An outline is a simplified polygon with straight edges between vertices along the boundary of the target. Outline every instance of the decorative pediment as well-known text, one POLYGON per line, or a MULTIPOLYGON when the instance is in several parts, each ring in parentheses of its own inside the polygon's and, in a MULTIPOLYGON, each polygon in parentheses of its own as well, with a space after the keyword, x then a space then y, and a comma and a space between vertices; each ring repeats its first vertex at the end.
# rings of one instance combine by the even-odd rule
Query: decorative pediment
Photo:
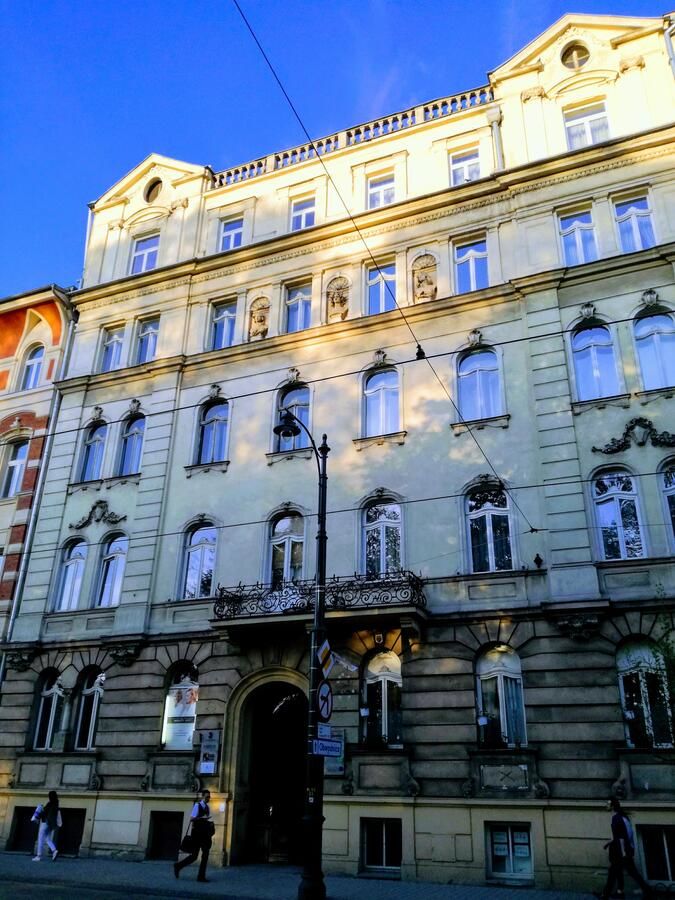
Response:
POLYGON ((648 441, 655 447, 675 447, 675 434, 665 431, 659 433, 648 418, 638 417, 630 420, 627 424, 621 437, 612 439, 603 447, 592 446, 592 451, 609 455, 628 450, 633 442, 638 447, 644 447, 648 441))
POLYGON ((75 530, 81 530, 94 523, 117 524, 125 520, 128 516, 117 514, 111 511, 106 500, 98 500, 93 505, 89 512, 77 522, 69 525, 69 528, 75 530))
POLYGON ((138 183, 151 176, 156 174, 161 178, 165 178, 173 182, 183 177, 190 176, 196 176, 207 173, 206 167, 174 159, 153 153, 135 167, 116 183, 109 188, 94 204, 94 208, 109 204, 128 202, 128 196, 137 187, 138 183))

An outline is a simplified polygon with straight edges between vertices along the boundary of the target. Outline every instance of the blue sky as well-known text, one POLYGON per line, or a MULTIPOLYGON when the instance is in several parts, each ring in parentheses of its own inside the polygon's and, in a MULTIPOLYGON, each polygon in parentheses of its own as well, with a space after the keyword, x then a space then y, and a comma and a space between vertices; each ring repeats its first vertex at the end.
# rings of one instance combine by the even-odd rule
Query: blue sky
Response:
MULTIPOLYGON (((0 298, 52 282, 71 286, 80 278, 88 204, 151 152, 221 169, 305 140, 231 1, 127 0, 0 0, 0 167, 2 187, 0 298)), ((454 0, 298 0, 239 0, 313 137, 422 101, 484 84, 488 73, 567 11, 660 17, 667 9, 647 0, 586 0, 574 8, 556 0, 510 0, 470 3, 454 0)))

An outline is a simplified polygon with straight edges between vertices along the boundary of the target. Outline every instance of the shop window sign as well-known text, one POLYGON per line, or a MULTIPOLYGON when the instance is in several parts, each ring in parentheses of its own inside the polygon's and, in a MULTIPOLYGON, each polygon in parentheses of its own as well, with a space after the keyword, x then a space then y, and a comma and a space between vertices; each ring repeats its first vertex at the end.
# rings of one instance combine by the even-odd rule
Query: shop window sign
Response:
POLYGON ((493 877, 520 878, 531 876, 533 869, 529 826, 519 825, 500 824, 489 826, 488 840, 490 857, 490 873, 493 877))

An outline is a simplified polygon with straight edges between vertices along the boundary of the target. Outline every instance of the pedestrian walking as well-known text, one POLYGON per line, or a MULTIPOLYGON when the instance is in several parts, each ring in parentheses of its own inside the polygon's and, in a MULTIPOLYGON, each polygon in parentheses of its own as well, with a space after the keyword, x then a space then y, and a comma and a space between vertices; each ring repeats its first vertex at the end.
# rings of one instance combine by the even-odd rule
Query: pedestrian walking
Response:
POLYGON ((48 801, 46 805, 38 804, 31 820, 39 823, 36 854, 32 861, 41 861, 45 841, 50 851, 52 860, 56 860, 58 853, 54 840, 57 829, 62 827, 62 820, 57 792, 53 790, 48 793, 48 801))
POLYGON ((607 880, 603 891, 595 895, 605 900, 611 897, 624 898, 624 873, 629 874, 641 888, 644 900, 649 900, 655 896, 653 890, 637 869, 634 859, 635 847, 634 832, 630 821, 617 798, 611 798, 607 804, 607 808, 612 814, 611 824, 612 838, 605 846, 609 854, 609 866, 607 880))
POLYGON ((201 799, 194 803, 191 815, 191 833, 185 836, 191 838, 192 849, 182 861, 174 863, 174 877, 179 878, 182 869, 192 864, 201 852, 201 858, 197 878, 197 882, 207 882, 206 871, 210 849, 212 844, 212 837, 215 831, 215 827, 211 819, 209 804, 210 794, 209 790, 202 790, 201 799))

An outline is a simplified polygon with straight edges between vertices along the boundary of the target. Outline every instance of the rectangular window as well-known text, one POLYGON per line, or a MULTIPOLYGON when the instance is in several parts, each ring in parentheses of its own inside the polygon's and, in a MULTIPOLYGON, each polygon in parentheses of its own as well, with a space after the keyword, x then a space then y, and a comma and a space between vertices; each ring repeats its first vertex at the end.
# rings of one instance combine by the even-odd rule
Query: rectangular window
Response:
POLYGON ((396 274, 395 263, 392 262, 369 268, 367 276, 368 296, 368 314, 372 315, 392 310, 396 307, 396 274))
POLYGON ((402 823, 400 819, 361 818, 361 845, 362 867, 367 870, 378 869, 395 870, 400 869, 402 857, 402 823))
POLYGON ((0 498, 10 498, 14 496, 21 490, 28 454, 29 443, 27 440, 10 444, 5 450, 6 456, 6 465, 0 498))
POLYGON ((124 332, 124 326, 104 330, 100 372, 109 372, 120 368, 121 362, 124 332))
POLYGON ((642 825, 637 828, 638 838, 642 848, 646 878, 651 881, 666 882, 675 882, 675 825, 642 825))
POLYGON ((158 251, 159 245, 159 234, 138 239, 134 242, 130 270, 130 274, 136 274, 152 270, 157 266, 158 251))
POLYGON ((456 153, 450 154, 450 177, 452 186, 457 186, 480 178, 480 168, 479 153, 477 148, 472 148, 456 153))
POLYGON ((4 565, 5 559, 4 548, 0 546, 0 582, 2 581, 2 577, 4 570, 4 565))
POLYGON ((243 239, 243 219, 239 218, 234 220, 223 221, 221 224, 220 251, 228 251, 241 246, 243 239))
POLYGON ((393 173, 375 176, 368 179, 367 209, 375 209, 393 203, 395 199, 395 183, 393 173))
POLYGON ((585 209, 578 211, 559 215, 559 232, 562 246, 564 262, 566 266, 573 266, 597 260, 598 256, 591 210, 585 209))
POLYGON ((159 327, 159 317, 151 319, 145 320, 139 323, 137 338, 137 349, 136 360, 137 364, 147 363, 155 359, 159 327))
POLYGON ((628 253, 652 247, 656 244, 654 233, 651 212, 646 195, 632 198, 614 201, 614 210, 622 251, 628 253))
POLYGON ((286 288, 286 332, 291 333, 300 331, 310 327, 311 308, 311 283, 304 284, 286 288))
POLYGON ((454 245, 454 268, 456 293, 463 293, 482 289, 488 287, 487 240, 484 238, 465 243, 454 245))
POLYGON ((293 201, 291 208, 291 231, 297 231, 311 227, 315 224, 315 196, 305 198, 293 201))
POLYGON ((569 150, 575 150, 605 141, 609 138, 608 120, 604 103, 600 102, 591 105, 563 112, 568 146, 569 150))
POLYGON ((211 334, 211 344, 210 349, 215 350, 221 349, 232 346, 234 339, 234 332, 236 316, 236 301, 230 301, 213 305, 212 331, 211 334))
POLYGON ((515 880, 523 880, 532 878, 533 870, 529 823, 507 824, 488 824, 487 831, 488 874, 491 878, 515 880))

